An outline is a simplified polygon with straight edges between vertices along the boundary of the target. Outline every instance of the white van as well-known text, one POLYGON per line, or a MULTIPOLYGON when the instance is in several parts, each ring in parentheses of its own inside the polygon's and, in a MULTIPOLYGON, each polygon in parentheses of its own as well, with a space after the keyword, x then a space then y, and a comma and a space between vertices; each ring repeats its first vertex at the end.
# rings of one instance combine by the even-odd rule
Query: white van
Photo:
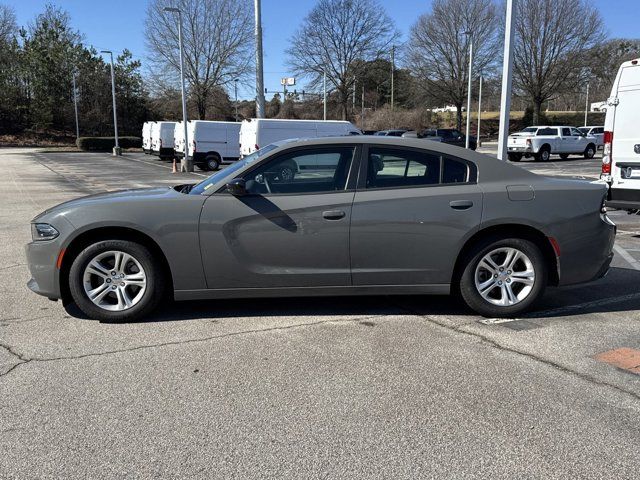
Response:
POLYGON ((640 130, 638 126, 640 119, 640 58, 622 64, 615 79, 610 97, 607 101, 608 105, 605 121, 604 144, 601 179, 607 182, 610 186, 608 197, 607 206, 632 211, 640 210, 640 130))
MULTIPOLYGON (((229 163, 239 159, 239 142, 240 122, 234 122, 193 120, 187 122, 187 132, 189 145, 188 156, 192 158, 195 165, 204 170, 216 170, 221 163, 229 163)), ((184 133, 183 122, 177 122, 174 129, 174 137, 175 157, 180 158, 184 157, 184 133)))
POLYGON ((174 157, 174 137, 173 139, 175 122, 159 121, 161 122, 153 122, 151 129, 151 150, 153 154, 158 156, 162 159, 174 157))
POLYGON ((262 147, 277 141, 295 138, 312 138, 332 136, 360 135, 361 131, 348 121, 328 121, 273 119, 247 119, 242 122, 240 130, 240 155, 245 156, 250 154, 262 147))
POLYGON ((142 130, 142 148, 145 154, 151 154, 151 127, 156 122, 144 122, 142 130))

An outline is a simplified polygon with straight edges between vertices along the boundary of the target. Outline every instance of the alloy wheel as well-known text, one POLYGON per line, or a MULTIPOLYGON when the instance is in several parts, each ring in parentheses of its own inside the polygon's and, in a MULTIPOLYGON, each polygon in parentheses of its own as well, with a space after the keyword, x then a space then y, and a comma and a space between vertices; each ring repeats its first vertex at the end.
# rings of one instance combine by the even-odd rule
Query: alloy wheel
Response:
POLYGON ((475 287, 484 300, 494 305, 501 306, 513 306, 523 301, 531 294, 536 278, 536 273, 532 262, 526 254, 516 248, 508 247, 501 247, 491 251, 482 257, 475 270, 475 287))
POLYGON ((100 253, 91 259, 86 266, 83 273, 83 283, 84 291, 88 299, 101 309, 112 311, 123 311, 131 308, 140 302, 147 288, 147 276, 140 262, 127 252, 113 250, 100 253))

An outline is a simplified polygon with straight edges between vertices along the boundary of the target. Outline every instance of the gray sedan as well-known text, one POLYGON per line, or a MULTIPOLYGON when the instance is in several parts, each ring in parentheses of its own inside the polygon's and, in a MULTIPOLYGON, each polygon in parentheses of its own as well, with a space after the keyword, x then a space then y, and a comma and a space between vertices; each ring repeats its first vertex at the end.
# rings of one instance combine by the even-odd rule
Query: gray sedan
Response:
POLYGON ((444 144, 413 139, 362 136, 291 141, 270 145, 196 184, 98 194, 61 204, 37 216, 31 224, 33 240, 26 248, 32 278, 27 285, 36 293, 75 304, 91 318, 113 321, 131 320, 148 314, 164 300, 350 295, 435 294, 459 293, 470 307, 486 317, 515 316, 532 307, 548 285, 559 286, 594 280, 604 275, 610 265, 616 228, 604 211, 605 186, 577 180, 563 180, 541 177, 491 157, 444 144))

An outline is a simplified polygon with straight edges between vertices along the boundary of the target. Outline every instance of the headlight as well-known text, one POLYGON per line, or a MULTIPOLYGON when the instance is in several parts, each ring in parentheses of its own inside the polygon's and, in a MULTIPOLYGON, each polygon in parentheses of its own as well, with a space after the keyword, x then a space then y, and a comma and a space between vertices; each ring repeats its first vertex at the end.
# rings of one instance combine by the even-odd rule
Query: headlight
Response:
POLYGON ((32 223, 31 226, 32 237, 33 241, 42 241, 55 239, 60 233, 52 226, 48 224, 44 223, 32 223))

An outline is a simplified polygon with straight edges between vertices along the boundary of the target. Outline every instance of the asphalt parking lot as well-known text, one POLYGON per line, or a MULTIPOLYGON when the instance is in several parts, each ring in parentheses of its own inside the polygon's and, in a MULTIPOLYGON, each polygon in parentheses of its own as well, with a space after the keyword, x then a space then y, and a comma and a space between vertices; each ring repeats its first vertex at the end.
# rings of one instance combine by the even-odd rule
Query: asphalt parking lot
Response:
MULTIPOLYGON (((613 266, 608 276, 592 284, 549 290, 539 310, 502 323, 479 318, 450 297, 378 297, 212 301, 173 304, 140 323, 108 324, 81 318, 76 311, 28 292, 24 245, 30 240, 29 221, 39 212, 65 200, 100 191, 199 181, 205 173, 171 175, 170 164, 134 152, 117 159, 105 154, 43 153, 27 149, 0 149, 4 174, 0 184, 0 269, 3 287, 0 302, 0 478, 190 477, 207 478, 637 478, 640 470, 640 361, 632 355, 640 349, 640 216, 610 212, 619 229, 613 266)), ((554 159, 546 164, 522 162, 521 166, 542 174, 594 179, 599 175, 599 159, 554 159)))

